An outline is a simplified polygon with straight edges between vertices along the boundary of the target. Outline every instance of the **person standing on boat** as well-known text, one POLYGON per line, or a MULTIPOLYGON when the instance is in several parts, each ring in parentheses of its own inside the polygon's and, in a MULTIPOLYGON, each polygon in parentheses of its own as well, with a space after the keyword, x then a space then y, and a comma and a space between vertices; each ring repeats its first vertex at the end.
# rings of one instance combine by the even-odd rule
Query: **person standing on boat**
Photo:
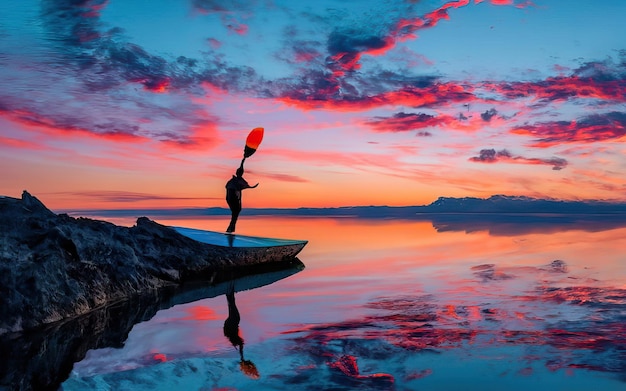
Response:
POLYGON ((243 165, 243 160, 242 163, 230 180, 226 184, 226 200, 231 212, 231 220, 226 232, 231 233, 235 232, 235 228, 238 217, 242 209, 241 194, 242 190, 250 188, 255 188, 259 185, 250 186, 247 181, 243 177, 244 172, 243 165))

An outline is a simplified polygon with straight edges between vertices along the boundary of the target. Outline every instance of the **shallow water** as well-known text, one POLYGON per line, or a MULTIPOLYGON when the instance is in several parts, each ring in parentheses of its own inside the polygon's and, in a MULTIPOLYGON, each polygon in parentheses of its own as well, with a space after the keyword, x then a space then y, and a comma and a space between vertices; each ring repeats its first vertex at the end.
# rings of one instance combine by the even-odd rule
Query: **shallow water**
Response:
MULTIPOLYGON (((244 234, 310 240, 299 257, 306 269, 271 284, 235 293, 235 302, 241 316, 239 330, 244 340, 243 363, 237 350, 224 335, 224 323, 230 312, 224 294, 158 311, 150 320, 134 325, 122 348, 107 347, 88 351, 85 358, 74 365, 71 375, 62 385, 62 390, 273 390, 426 389, 449 390, 585 390, 589 389, 624 390, 626 383, 626 226, 603 229, 601 223, 579 229, 573 226, 458 223, 434 226, 431 221, 368 220, 344 218, 279 218, 242 216, 238 229, 244 234)), ((223 231, 224 218, 154 219, 164 224, 223 231)), ((132 224, 131 220, 119 219, 115 223, 132 224)))

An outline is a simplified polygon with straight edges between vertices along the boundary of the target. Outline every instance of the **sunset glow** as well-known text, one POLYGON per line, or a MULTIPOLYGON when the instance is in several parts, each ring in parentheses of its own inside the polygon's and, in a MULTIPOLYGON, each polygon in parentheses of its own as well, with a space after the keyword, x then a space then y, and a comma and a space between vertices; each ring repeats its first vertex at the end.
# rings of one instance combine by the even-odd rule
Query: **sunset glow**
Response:
POLYGON ((423 205, 441 196, 482 197, 499 194, 566 199, 598 199, 626 201, 626 56, 624 47, 626 2, 614 0, 603 2, 544 0, 371 1, 273 2, 84 0, 39 1, 29 0, 0 4, 0 155, 0 194, 18 198, 25 189, 53 209, 202 207, 225 206, 224 185, 238 166, 249 131, 264 127, 263 145, 246 164, 246 179, 260 186, 244 194, 244 207, 319 207, 361 205, 423 205))

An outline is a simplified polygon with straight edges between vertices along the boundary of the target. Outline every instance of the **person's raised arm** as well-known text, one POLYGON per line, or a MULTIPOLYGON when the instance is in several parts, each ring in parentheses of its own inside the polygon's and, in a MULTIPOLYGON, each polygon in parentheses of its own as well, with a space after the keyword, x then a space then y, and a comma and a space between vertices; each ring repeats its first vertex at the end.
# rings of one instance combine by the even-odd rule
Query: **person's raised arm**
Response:
POLYGON ((256 188, 258 185, 258 183, 253 186, 250 186, 247 181, 244 180, 246 179, 241 178, 240 183, 241 189, 256 188))

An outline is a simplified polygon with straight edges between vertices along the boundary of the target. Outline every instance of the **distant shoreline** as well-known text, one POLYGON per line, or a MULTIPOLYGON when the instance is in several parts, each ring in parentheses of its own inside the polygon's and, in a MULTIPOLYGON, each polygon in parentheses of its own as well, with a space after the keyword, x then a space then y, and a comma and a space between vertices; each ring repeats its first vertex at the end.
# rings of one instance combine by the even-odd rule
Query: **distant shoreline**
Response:
MULTIPOLYGON (((589 217, 626 216, 626 203, 615 203, 603 201, 567 201, 548 199, 539 199, 521 196, 511 196, 495 195, 485 199, 469 197, 461 198, 441 197, 429 205, 417 206, 356 206, 315 208, 311 207, 289 208, 244 208, 244 214, 251 216, 288 216, 376 218, 411 218, 445 216, 459 216, 486 217, 490 216, 529 217, 544 217, 583 216, 589 217)), ((66 213, 74 216, 89 215, 112 217, 153 216, 220 216, 229 215, 230 211, 223 207, 209 207, 207 208, 154 208, 122 209, 93 209, 59 210, 58 213, 66 213)))
MULTIPOLYGON (((481 217, 485 218, 506 217, 550 218, 575 217, 605 217, 626 218, 626 211, 621 210, 592 212, 588 211, 574 212, 565 211, 547 212, 540 211, 516 212, 503 211, 483 212, 459 212, 455 211, 447 212, 417 211, 412 210, 419 207, 405 207, 411 210, 403 211, 404 207, 394 207, 393 211, 385 207, 375 207, 366 211, 361 210, 357 207, 349 208, 308 208, 304 209, 276 208, 246 208, 243 213, 247 216, 303 217, 383 218, 422 219, 442 217, 481 217)), ((154 216, 168 217, 213 216, 226 216, 231 214, 227 208, 172 208, 170 209, 98 209, 58 210, 54 212, 61 214, 65 213, 74 217, 87 216, 117 217, 154 216)))

